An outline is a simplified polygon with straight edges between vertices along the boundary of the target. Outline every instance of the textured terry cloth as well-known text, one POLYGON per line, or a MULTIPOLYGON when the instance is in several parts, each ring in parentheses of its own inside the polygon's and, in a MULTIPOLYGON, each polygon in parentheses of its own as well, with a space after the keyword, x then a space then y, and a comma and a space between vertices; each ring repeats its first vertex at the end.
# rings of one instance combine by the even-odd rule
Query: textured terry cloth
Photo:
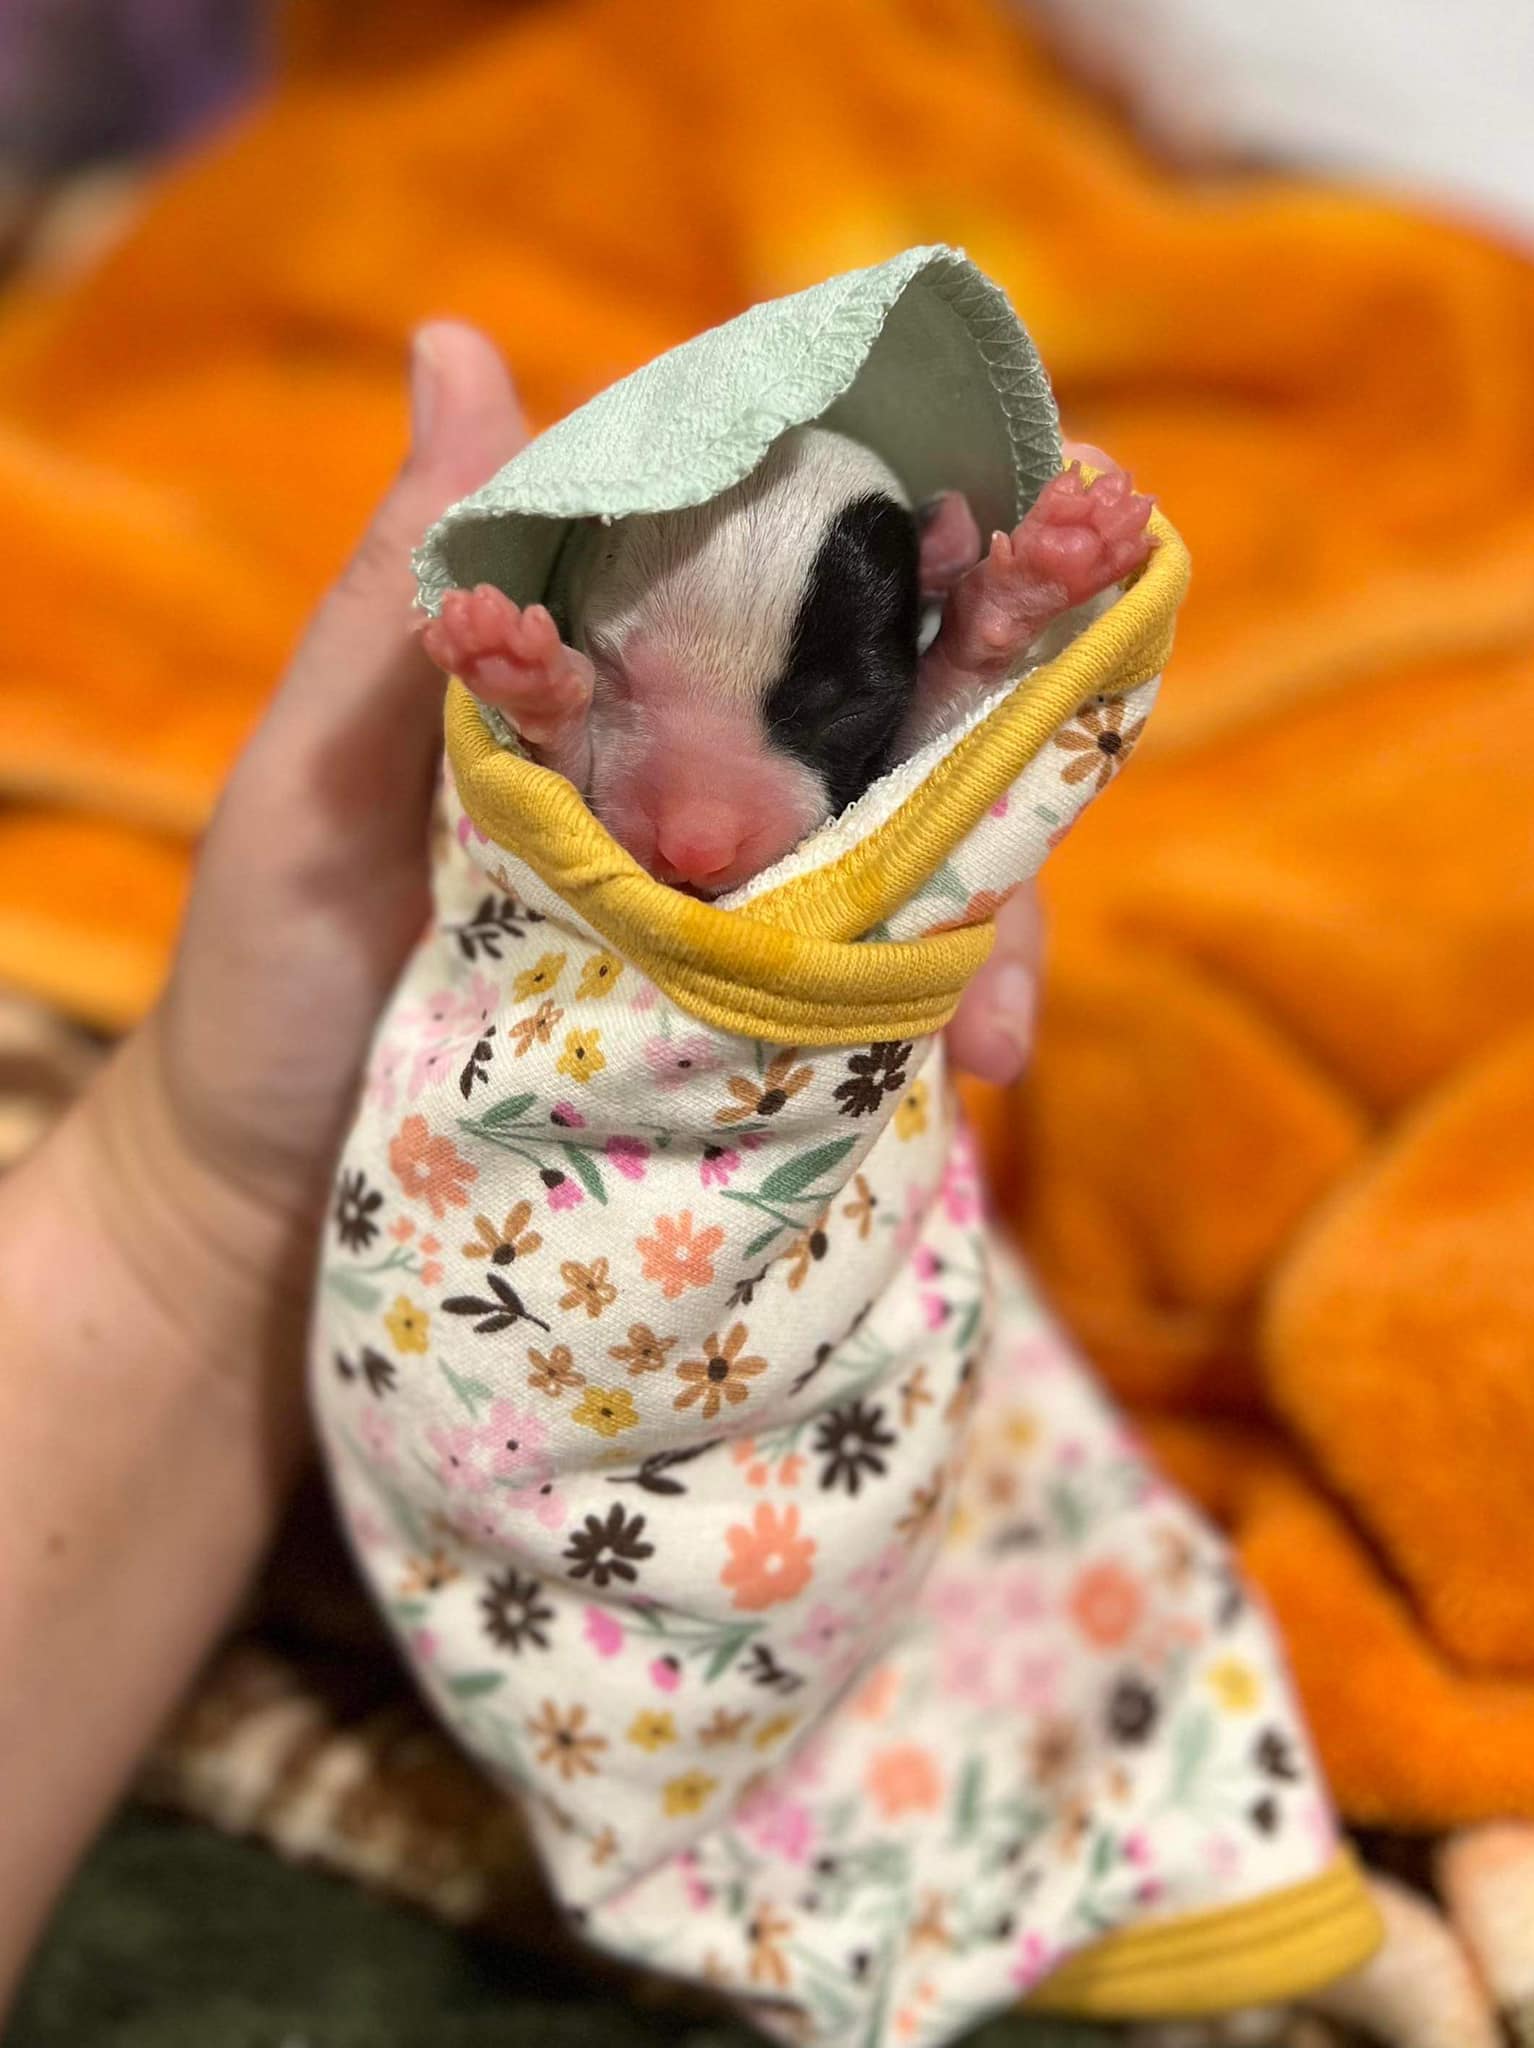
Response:
MULTIPOLYGON (((317 1408, 355 1550, 433 1705, 500 1785, 521 1797, 558 1893, 590 1939, 632 1961, 733 1990, 763 2026, 796 2041, 941 2044, 1040 1985, 1053 2002, 1153 2011, 1302 1988, 1368 1952, 1374 1920, 1344 1863, 1275 1646, 1214 1536, 1150 1470, 989 1228, 936 1035, 979 956, 965 949, 1131 750, 1150 707, 1185 574, 1178 537, 1159 519, 1150 567, 1078 640, 724 907, 696 903, 645 877, 561 779, 498 744, 461 686, 452 691, 433 922, 384 1017, 339 1175, 313 1351, 317 1408), (1236 1914, 1213 1978, 1197 1969, 1218 1908, 1236 1914)), ((428 602, 450 577, 498 578, 525 600, 547 590, 561 537, 550 518, 696 502, 746 475, 774 436, 835 404, 919 497, 943 481, 923 418, 928 337, 957 464, 995 516, 1017 517, 1047 475, 1054 420, 1025 336, 995 291, 954 252, 925 249, 745 316, 606 392, 434 527, 417 560, 428 602)))
POLYGON ((1051 935, 1040 1057, 1025 1098, 986 1109, 992 1173, 1035 1268, 1117 1395, 1141 1409, 1278 1611, 1343 1811, 1398 1827, 1534 1814, 1534 1673, 1472 1606, 1488 1592, 1480 1495, 1534 1500, 1534 1431, 1503 1385, 1534 1380, 1528 1321, 1508 1319, 1528 1225, 1489 1162, 1534 1158, 1522 1123, 1436 1120, 1485 1061, 1488 1087, 1534 1012, 1534 904, 1526 823, 1534 807, 1534 265, 1499 243, 1311 182, 1171 178, 1037 51, 1019 10, 981 0, 887 0, 794 0, 746 11, 703 0, 550 0, 540 7, 307 0, 291 8, 287 71, 238 131, 172 165, 118 249, 70 284, 13 282, 0 313, 0 539, 10 592, 0 678, 0 974, 93 1020, 122 1025, 150 1000, 169 950, 192 838, 301 625, 392 473, 403 433, 399 370, 412 323, 452 308, 506 345, 534 420, 547 423, 655 352, 763 297, 927 239, 963 241, 1027 313, 1073 432, 1108 448, 1172 507, 1199 563, 1173 669, 1134 771, 1048 864, 1051 935), (1414 1236, 1443 1230, 1448 1262, 1355 1257, 1342 1237, 1282 1340, 1296 1377, 1277 1397, 1266 1311, 1338 1197, 1372 1203, 1372 1168, 1408 1145, 1453 1170, 1413 1178, 1414 1236), (1367 1470, 1351 1432, 1375 1426, 1340 1396, 1360 1377, 1394 1429, 1410 1395, 1413 1456, 1367 1470), (1460 1424, 1472 1406, 1501 1416, 1490 1457, 1460 1424), (1354 1342, 1389 1318, 1400 1343, 1354 1342), (591 175, 594 133, 613 174, 591 175))

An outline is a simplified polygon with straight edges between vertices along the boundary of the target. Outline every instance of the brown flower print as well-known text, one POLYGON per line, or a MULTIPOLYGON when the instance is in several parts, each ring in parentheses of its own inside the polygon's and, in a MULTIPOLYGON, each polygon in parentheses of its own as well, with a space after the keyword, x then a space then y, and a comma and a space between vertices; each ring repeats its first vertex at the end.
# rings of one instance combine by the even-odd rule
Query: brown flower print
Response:
POLYGON ((913 1489, 909 1507, 896 1523, 895 1530, 908 1544, 914 1544, 934 1518, 944 1498, 944 1472, 940 1466, 927 1483, 913 1489))
POLYGON ((567 1311, 582 1307, 589 1318, 596 1319, 618 1298, 618 1291, 608 1278, 609 1262, 606 1257, 597 1257, 588 1267, 574 1260, 563 1261, 559 1270, 568 1290, 560 1299, 560 1308, 567 1311))
POLYGON ((697 1729, 697 1739, 705 1747, 718 1747, 739 1741, 750 1727, 753 1717, 749 1711, 730 1711, 721 1706, 716 1708, 711 1718, 697 1729))
POLYGON ((799 1056, 797 1048, 787 1048, 776 1055, 760 1080, 738 1075, 729 1077, 726 1085, 734 1101, 714 1112, 715 1125, 730 1126, 756 1118, 772 1118, 813 1079, 813 1067, 795 1064, 799 1056))
POLYGON ((535 1044, 546 1045, 551 1042, 555 1027, 563 1020, 565 1012, 550 999, 544 999, 535 1012, 517 1020, 507 1027, 507 1036, 513 1042, 515 1058, 523 1058, 535 1044))
POLYGON ((449 1206, 464 1207, 467 1203, 466 1186, 478 1177, 478 1167, 458 1153, 448 1138, 431 1133, 424 1117, 416 1114, 406 1118, 389 1144, 389 1165, 407 1196, 426 1201, 434 1216, 441 1220, 449 1206))
POLYGON ((475 1238, 461 1246, 463 1255, 471 1259, 487 1259, 499 1266, 510 1264, 516 1259, 529 1257, 541 1247, 541 1235, 527 1227, 533 1213, 531 1202, 525 1199, 517 1202, 507 1214, 498 1229, 482 1212, 475 1217, 475 1238))
POLYGON ((829 1245, 825 1226, 830 1213, 829 1206, 810 1228, 794 1240, 783 1255, 787 1265, 789 1289, 796 1292, 803 1286, 812 1264, 825 1258, 829 1245))
POLYGON ((907 1084, 907 1066, 914 1049, 911 1042, 884 1041, 872 1043, 866 1051, 852 1056, 847 1060, 848 1076, 833 1092, 841 1107, 841 1114, 855 1117, 875 1113, 880 1109, 886 1096, 904 1090, 907 1084))
POLYGON ((625 1365, 629 1373, 635 1375, 666 1369, 669 1354, 680 1340, 676 1335, 661 1338, 647 1325, 636 1323, 629 1326, 626 1344, 609 1347, 609 1357, 625 1365))
POLYGON ((1027 1751, 1028 1769, 1033 1780, 1042 1787, 1055 1787, 1074 1774, 1081 1757, 1080 1735, 1075 1723, 1059 1716, 1045 1721, 1029 1740, 1027 1751))
POLYGON ((677 1377, 686 1384, 672 1405, 679 1411, 701 1402, 703 1419, 713 1421, 725 1403, 734 1406, 745 1403, 750 1391, 747 1382, 767 1369, 767 1360, 757 1355, 741 1355, 748 1340, 747 1326, 737 1321, 722 1341, 717 1333, 711 1333, 704 1344, 704 1358, 685 1361, 677 1366, 677 1377))
POLYGON ((539 1746, 536 1759, 540 1765, 552 1765, 566 1784, 583 1775, 597 1776, 599 1767, 594 1758, 608 1747, 607 1738, 585 1729, 589 1710, 578 1703, 561 1713, 552 1700, 545 1699, 538 1717, 526 1721, 527 1732, 539 1746))
POLYGON ((934 1397, 927 1386, 927 1367, 919 1364, 910 1375, 899 1384, 898 1391, 901 1404, 901 1417, 902 1427, 908 1430, 913 1427, 921 1407, 932 1404, 934 1397))
POLYGON ((399 1588, 401 1596, 407 1598, 438 1591, 452 1583, 461 1576, 460 1568, 447 1554, 445 1550, 439 1548, 424 1558, 409 1558, 399 1588))
POLYGON ((746 1931, 750 1946, 748 1976, 751 1983, 786 1988, 790 1981, 790 1969, 787 1956, 781 1944, 784 1936, 792 1931, 793 1921, 770 1905, 762 1905, 748 1923, 746 1931))
POLYGON ((844 1217, 855 1224, 860 1241, 866 1241, 871 1233, 873 1214, 879 1204, 864 1173, 860 1171, 853 1176, 854 1198, 844 1204, 841 1212, 844 1217))
POLYGON ((1100 792, 1127 758, 1147 722, 1142 715, 1126 729, 1124 723, 1125 707, 1121 700, 1100 699, 1084 707, 1074 720, 1054 736, 1054 745, 1076 756, 1062 770, 1062 780, 1072 785, 1095 777, 1095 789, 1100 792))
POLYGON ((556 1399, 565 1391, 585 1386, 585 1375, 575 1368, 571 1348, 563 1343, 552 1346, 547 1355, 536 1349, 528 1349, 529 1366, 528 1381, 535 1391, 556 1399))

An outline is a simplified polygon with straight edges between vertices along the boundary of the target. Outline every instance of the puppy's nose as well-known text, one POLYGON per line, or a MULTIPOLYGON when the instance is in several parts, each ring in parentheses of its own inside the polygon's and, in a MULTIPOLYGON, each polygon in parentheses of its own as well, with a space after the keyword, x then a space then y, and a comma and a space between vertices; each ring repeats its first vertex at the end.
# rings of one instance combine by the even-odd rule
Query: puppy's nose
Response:
POLYGON ((704 883, 721 876, 739 857, 742 837, 736 817, 728 805, 702 796, 683 800, 664 811, 657 821, 657 851, 660 859, 675 877, 683 882, 704 883))

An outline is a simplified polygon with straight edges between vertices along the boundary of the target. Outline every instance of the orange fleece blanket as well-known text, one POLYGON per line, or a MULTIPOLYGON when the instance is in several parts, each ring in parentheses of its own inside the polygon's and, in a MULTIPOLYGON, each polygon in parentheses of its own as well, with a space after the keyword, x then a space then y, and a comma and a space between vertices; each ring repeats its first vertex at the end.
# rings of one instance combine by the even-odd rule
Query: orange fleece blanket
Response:
POLYGON ((1279 1613, 1342 1803, 1356 1819, 1447 1823, 1534 1805, 1534 1034, 1534 268, 1502 248, 1361 198, 1296 184, 1176 182, 1053 68, 1006 7, 977 0, 779 0, 770 8, 584 0, 506 11, 464 0, 426 9, 297 10, 279 84, 241 126, 164 179, 129 235, 83 282, 13 289, 0 307, 0 545, 10 589, 0 732, 0 974, 106 1027, 128 1024, 154 994, 196 832, 300 622, 398 458, 402 344, 418 318, 451 309, 501 337, 543 422, 657 351, 748 303, 925 240, 956 240, 1008 286, 1053 371, 1071 431, 1109 447, 1163 497, 1194 551, 1195 586, 1161 708, 1136 770, 1055 858, 1049 883, 1054 939, 1038 1063, 1019 1097, 979 1099, 1001 1196, 1059 1304, 1179 1478, 1225 1520, 1279 1613))

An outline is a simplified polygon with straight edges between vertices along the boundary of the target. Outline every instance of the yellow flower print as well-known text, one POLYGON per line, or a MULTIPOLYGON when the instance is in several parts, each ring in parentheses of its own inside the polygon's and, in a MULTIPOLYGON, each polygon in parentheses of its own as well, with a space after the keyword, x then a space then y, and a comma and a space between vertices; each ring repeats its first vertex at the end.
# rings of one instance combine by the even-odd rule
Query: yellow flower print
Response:
POLYGON ((605 1389, 588 1385, 572 1412, 572 1418, 576 1423, 610 1439, 636 1426, 639 1421, 632 1395, 624 1388, 605 1389))
POLYGON ((1003 1429, 1004 1440, 1008 1447, 1020 1451, 1026 1451, 1034 1447, 1039 1441, 1040 1429, 1037 1417, 1025 1408, 1009 1412, 1004 1420, 1003 1429))
POLYGON ((402 1294, 397 1296, 391 1308, 383 1319, 396 1349, 401 1353, 423 1354, 428 1350, 430 1322, 429 1314, 402 1294))
POLYGON ((587 958, 583 965, 579 984, 576 993, 576 1000, 593 1000, 600 999, 611 993, 623 971, 623 963, 612 953, 605 951, 587 958))
POLYGON ((556 1070, 583 1085, 589 1083, 593 1076, 604 1069, 607 1063, 600 1047, 600 1032, 594 1029, 572 1030, 565 1036, 563 1053, 556 1063, 556 1070))
POLYGON ((597 1257, 589 1267, 573 1259, 562 1262, 560 1271, 568 1290, 560 1299, 560 1307, 564 1310, 583 1308, 590 1319, 599 1318, 604 1309, 617 1299, 618 1291, 608 1278, 609 1262, 606 1257, 597 1257))
POLYGON ((652 1753, 676 1741, 677 1732, 673 1716, 669 1711, 641 1710, 635 1717, 627 1732, 627 1740, 639 1747, 652 1753))
POLYGON ((565 966, 567 957, 563 952, 543 954, 533 967, 516 976, 513 985, 514 998, 519 1002, 527 1001, 536 995, 544 995, 554 988, 565 966))
POLYGON ((717 1788, 717 1780, 701 1770, 693 1770, 669 1781, 663 1789, 663 1804, 666 1814, 671 1817, 682 1817, 700 1813, 717 1788))
POLYGON ((799 1717, 793 1714, 779 1714, 764 1722, 753 1738, 754 1746, 761 1751, 779 1744, 797 1725, 799 1717))
POLYGON ((1226 1711, 1237 1713, 1250 1711, 1258 1704, 1261 1696, 1261 1685, 1257 1675, 1247 1663, 1237 1657, 1229 1656, 1210 1666, 1205 1675, 1208 1683, 1220 1704, 1226 1711))
POLYGON ((903 1141, 912 1139, 927 1131, 928 1086, 924 1080, 918 1079, 908 1091, 895 1112, 893 1120, 897 1136, 903 1141))

